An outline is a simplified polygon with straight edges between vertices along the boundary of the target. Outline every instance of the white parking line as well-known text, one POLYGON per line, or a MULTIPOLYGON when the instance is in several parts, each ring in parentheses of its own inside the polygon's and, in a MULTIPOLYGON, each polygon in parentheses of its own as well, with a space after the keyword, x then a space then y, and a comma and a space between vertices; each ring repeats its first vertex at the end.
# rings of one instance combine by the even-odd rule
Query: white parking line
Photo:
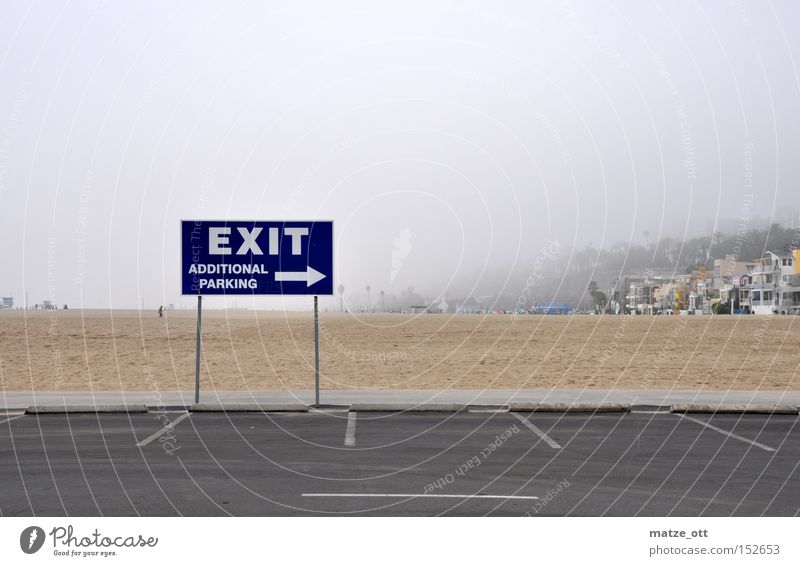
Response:
POLYGON ((360 493, 303 493, 302 497, 361 497, 384 498, 417 498, 421 497, 436 498, 478 499, 482 498, 487 499, 506 499, 529 500, 536 500, 540 498, 533 496, 501 495, 469 494, 382 494, 360 493))
POLYGON ((9 418, 3 419, 5 420, 0 420, 0 424, 3 424, 25 416, 24 414, 20 414, 9 418))
POLYGON ((357 416, 356 412, 352 411, 348 414, 347 426, 344 444, 345 447, 356 447, 356 422, 357 416))
POLYGON ((561 449, 562 447, 556 442, 551 438, 543 431, 531 423, 524 417, 517 413, 513 413, 515 417, 519 419, 522 423, 524 425, 536 434, 543 440, 551 447, 555 449, 561 449))
POLYGON ((773 452, 775 451, 775 449, 761 443, 754 441, 717 427, 707 422, 684 415, 685 414, 675 413, 680 417, 696 423, 734 439, 753 445, 766 451, 773 452))
POLYGON ((169 424, 146 438, 137 444, 138 448, 139 447, 145 446, 154 440, 160 437, 167 432, 172 430, 175 426, 183 420, 189 417, 190 413, 187 412, 173 420, 169 424))

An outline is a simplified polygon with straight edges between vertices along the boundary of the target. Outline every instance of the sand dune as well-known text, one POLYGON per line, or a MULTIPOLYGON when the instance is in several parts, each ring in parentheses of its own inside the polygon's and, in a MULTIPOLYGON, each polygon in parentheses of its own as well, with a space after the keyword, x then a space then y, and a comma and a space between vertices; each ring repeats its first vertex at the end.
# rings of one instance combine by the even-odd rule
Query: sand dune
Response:
MULTIPOLYGON (((521 317, 515 323, 509 315, 351 315, 321 313, 321 360, 323 388, 365 388, 426 389, 430 388, 499 389, 557 387, 562 388, 695 389, 799 389, 800 323, 790 317, 521 317)), ((151 311, 90 311, 0 311, 0 386, 4 391, 159 390, 193 389, 194 379, 195 320, 193 311, 171 312, 161 320, 151 311)), ((205 389, 310 389, 313 385, 313 333, 311 313, 226 312, 209 310, 204 313, 204 352, 202 377, 205 389)))

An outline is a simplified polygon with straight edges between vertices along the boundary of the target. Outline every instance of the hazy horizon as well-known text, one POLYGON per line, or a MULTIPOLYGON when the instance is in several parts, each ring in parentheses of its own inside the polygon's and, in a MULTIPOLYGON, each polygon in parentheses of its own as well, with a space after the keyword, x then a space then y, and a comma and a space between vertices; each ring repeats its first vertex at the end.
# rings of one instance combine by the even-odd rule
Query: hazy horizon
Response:
MULTIPOLYGON (((528 271, 547 242, 557 242, 560 251, 710 234, 767 222, 796 226, 800 204, 800 76, 796 65, 800 42, 785 23, 800 20, 800 6, 792 3, 675 4, 565 2, 492 4, 488 3, 413 2, 391 7, 366 2, 238 4, 114 4, 98 0, 55 4, 12 3, 0 25, 0 236, 4 242, 0 294, 12 293, 18 305, 49 300, 75 308, 147 308, 192 301, 179 295, 180 219, 334 219, 335 279, 351 293, 395 294, 412 286, 427 297, 474 294, 487 285, 513 295, 513 274, 528 271)), ((237 298, 238 305, 271 309, 309 309, 310 298, 237 298)), ((338 308, 339 297, 321 299, 323 308, 338 308)), ((209 299, 210 309, 226 304, 226 299, 209 299)))

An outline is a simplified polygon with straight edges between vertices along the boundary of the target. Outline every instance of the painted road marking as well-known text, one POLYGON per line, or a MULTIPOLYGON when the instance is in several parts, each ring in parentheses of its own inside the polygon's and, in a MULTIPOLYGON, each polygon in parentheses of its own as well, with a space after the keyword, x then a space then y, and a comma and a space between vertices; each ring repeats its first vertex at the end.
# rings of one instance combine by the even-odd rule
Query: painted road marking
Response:
POLYGON ((5 420, 0 420, 0 424, 3 424, 25 416, 24 414, 21 414, 19 415, 4 419, 5 420))
POLYGON ((357 412, 351 411, 348 415, 347 425, 345 438, 344 443, 345 447, 356 447, 356 426, 357 412))
POLYGON ((766 451, 773 452, 775 451, 775 449, 761 443, 754 441, 717 427, 711 424, 698 419, 681 414, 676 414, 680 417, 696 423, 734 439, 753 445, 766 451))
POLYGON ((543 431, 531 423, 524 417, 517 413, 513 413, 515 417, 521 421, 523 425, 524 425, 532 431, 548 444, 551 447, 555 449, 561 449, 562 447, 556 442, 551 438, 543 431))
POLYGON ((438 498, 475 499, 481 498, 488 499, 506 499, 529 500, 538 500, 539 498, 535 496, 501 495, 469 494, 380 494, 358 493, 303 493, 302 497, 361 497, 384 498, 417 498, 421 497, 438 498))
POLYGON ((173 420, 169 424, 146 438, 137 444, 138 447, 142 447, 147 445, 154 440, 160 437, 166 433, 170 431, 179 423, 190 416, 190 413, 187 412, 173 420))

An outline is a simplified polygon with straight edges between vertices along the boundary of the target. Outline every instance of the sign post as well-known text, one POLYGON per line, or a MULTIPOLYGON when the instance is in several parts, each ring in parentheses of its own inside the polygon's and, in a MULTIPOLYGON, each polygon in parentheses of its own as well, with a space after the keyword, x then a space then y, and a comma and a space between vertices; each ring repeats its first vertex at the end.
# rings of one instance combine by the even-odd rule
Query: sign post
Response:
POLYGON ((202 306, 202 295, 197 295, 197 310, 196 333, 195 385, 195 395, 194 400, 195 404, 199 404, 200 400, 200 369, 201 347, 201 328, 202 306))
POLYGON ((195 404, 200 402, 200 372, 202 297, 210 295, 314 295, 315 404, 319 405, 320 384, 318 302, 318 295, 333 295, 333 221, 272 221, 184 220, 181 224, 182 248, 181 271, 182 294, 198 297, 195 378, 195 404))
POLYGON ((320 406, 320 385, 319 352, 319 340, 318 307, 318 296, 314 295, 313 300, 314 322, 314 343, 315 365, 315 406, 320 406))

